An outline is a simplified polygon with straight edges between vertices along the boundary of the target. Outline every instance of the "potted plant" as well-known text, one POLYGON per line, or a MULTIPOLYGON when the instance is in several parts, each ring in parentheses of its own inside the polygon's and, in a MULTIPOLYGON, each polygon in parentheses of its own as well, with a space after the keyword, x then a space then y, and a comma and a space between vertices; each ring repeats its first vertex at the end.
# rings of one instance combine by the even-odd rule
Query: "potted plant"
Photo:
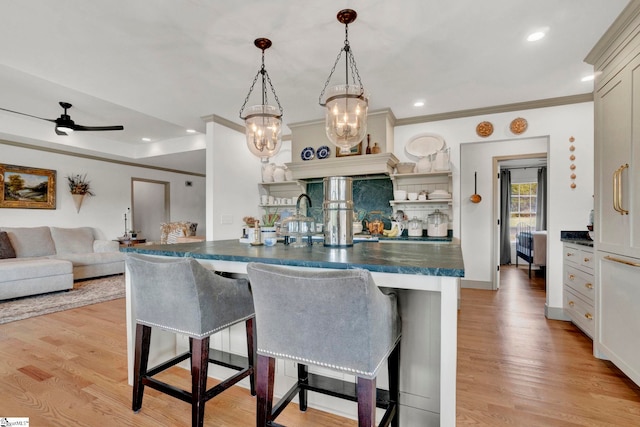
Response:
POLYGON ((73 174, 66 177, 69 187, 69 189, 75 204, 78 213, 84 199, 86 195, 92 196, 96 195, 92 191, 90 186, 90 182, 86 178, 86 174, 82 175, 78 174, 73 174))
POLYGON ((263 215, 263 219, 261 227, 263 242, 264 238, 271 237, 276 237, 277 233, 276 232, 276 228, 275 224, 280 218, 280 214, 276 212, 270 212, 269 209, 265 209, 265 214, 263 215))

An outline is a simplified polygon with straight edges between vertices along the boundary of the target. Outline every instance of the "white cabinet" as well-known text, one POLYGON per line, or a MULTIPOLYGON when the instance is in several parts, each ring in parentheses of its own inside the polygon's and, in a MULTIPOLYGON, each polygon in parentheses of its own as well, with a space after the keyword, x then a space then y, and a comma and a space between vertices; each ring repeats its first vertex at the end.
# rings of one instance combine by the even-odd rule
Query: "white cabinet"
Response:
POLYGON ((631 2, 588 55, 586 61, 594 65, 594 70, 597 77, 594 95, 595 113, 594 121, 595 127, 595 220, 594 224, 596 257, 595 275, 596 281, 595 306, 596 310, 595 335, 595 354, 599 357, 608 358, 635 382, 640 385, 640 317, 638 313, 640 306, 640 54, 640 2, 631 2))
POLYGON ((564 259, 563 266, 563 289, 564 309, 566 314, 571 318, 572 322, 576 325, 592 339, 595 335, 595 308, 594 253, 593 248, 576 244, 564 243, 563 248, 564 259))

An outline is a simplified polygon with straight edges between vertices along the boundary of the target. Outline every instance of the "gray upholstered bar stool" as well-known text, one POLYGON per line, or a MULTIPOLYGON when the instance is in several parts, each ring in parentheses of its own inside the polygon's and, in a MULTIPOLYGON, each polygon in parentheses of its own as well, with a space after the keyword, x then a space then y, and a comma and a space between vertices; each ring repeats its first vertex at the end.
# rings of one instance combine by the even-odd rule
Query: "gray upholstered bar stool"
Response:
POLYGON ((226 278, 208 270, 192 258, 164 259, 128 254, 126 259, 131 285, 136 326, 135 339, 134 378, 132 409, 137 412, 141 409, 145 385, 192 404, 192 426, 203 426, 205 402, 250 375, 251 394, 255 395, 254 371, 255 349, 253 300, 247 280, 226 278), (152 328, 157 328, 189 336, 189 351, 148 370, 148 361, 152 328), (247 358, 209 349, 210 335, 242 321, 246 322, 248 354, 247 358), (157 374, 189 358, 191 363, 192 388, 190 392, 173 386, 153 377, 157 374), (207 390, 208 363, 213 363, 240 371, 207 390))
POLYGON ((399 386, 399 349, 401 326, 395 294, 385 294, 376 286, 368 270, 326 270, 322 271, 302 270, 258 263, 250 263, 247 268, 251 284, 256 312, 257 347, 257 427, 277 425, 273 421, 297 393, 301 410, 306 410, 308 390, 358 402, 359 426, 374 427, 376 406, 387 409, 380 426, 399 426, 398 402, 399 386), (289 359, 298 362, 298 382, 273 406, 275 358, 289 359), (357 385, 308 373, 306 365, 315 365, 340 371, 357 377, 357 385), (389 391, 376 389, 376 376, 386 358, 389 371, 389 391))

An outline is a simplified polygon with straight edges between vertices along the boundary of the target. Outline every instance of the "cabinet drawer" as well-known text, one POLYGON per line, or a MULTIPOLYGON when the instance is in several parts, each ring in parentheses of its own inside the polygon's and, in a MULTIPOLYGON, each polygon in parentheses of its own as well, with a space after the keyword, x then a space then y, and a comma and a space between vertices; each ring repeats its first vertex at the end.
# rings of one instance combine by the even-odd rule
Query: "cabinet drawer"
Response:
POLYGON ((565 286, 563 294, 564 304, 564 311, 571 319, 573 323, 577 326, 591 338, 593 339, 595 330, 595 312, 593 304, 585 301, 567 286, 565 286))
POLYGON ((593 304, 595 292, 594 280, 594 276, 569 265, 564 265, 564 276, 563 283, 571 288, 589 302, 593 304))
POLYGON ((588 271, 593 272, 594 264, 593 249, 585 247, 581 247, 577 245, 573 245, 565 243, 564 246, 564 262, 573 265, 582 267, 588 271))

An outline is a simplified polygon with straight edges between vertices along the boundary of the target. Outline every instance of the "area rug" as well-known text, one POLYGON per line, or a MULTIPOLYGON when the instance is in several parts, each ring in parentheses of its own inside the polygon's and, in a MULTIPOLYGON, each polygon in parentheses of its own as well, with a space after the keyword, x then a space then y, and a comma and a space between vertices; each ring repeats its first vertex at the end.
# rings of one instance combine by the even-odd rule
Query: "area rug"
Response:
POLYGON ((0 324, 6 323, 31 317, 70 309, 125 297, 125 285, 124 274, 100 278, 78 281, 74 282, 74 286, 72 290, 49 293, 30 297, 26 297, 0 302, 0 324))

